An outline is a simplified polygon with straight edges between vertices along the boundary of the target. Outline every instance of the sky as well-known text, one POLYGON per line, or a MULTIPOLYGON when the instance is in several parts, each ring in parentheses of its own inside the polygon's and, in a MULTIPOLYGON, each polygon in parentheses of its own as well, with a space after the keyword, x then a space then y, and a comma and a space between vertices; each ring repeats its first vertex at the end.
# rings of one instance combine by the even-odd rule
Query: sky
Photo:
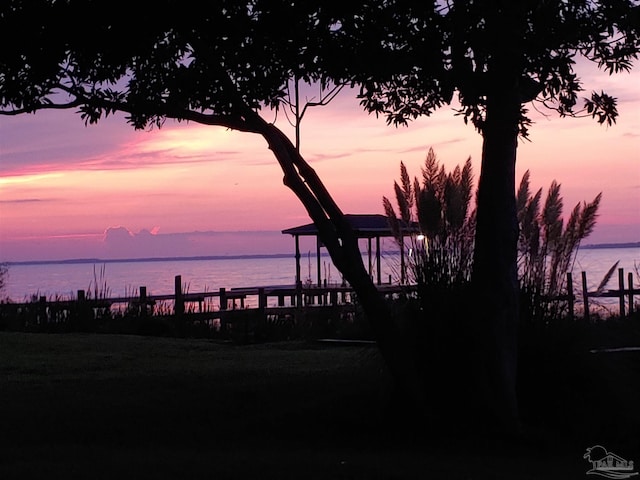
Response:
MULTIPOLYGON (((119 114, 87 127, 74 111, 46 111, 14 117, 0 116, 0 262, 89 258, 115 258, 282 253, 293 252, 293 241, 280 230, 310 222, 298 199, 282 184, 282 174, 264 139, 254 134, 235 132, 222 128, 167 121, 162 130, 134 131, 119 114)), ((547 189, 554 178, 561 184, 565 218, 577 202, 590 201, 601 191, 603 196, 596 230, 584 243, 640 242, 640 71, 636 71, 612 76, 587 69, 581 75, 587 95, 592 90, 604 90, 618 98, 619 120, 611 127, 601 126, 590 118, 559 118, 551 112, 529 108, 535 123, 530 130, 530 141, 521 141, 518 148, 517 183, 527 169, 531 173, 531 187, 547 189)), ((448 170, 471 157, 476 180, 480 176, 481 136, 449 107, 402 127, 387 126, 385 120, 365 113, 352 92, 344 90, 331 104, 308 110, 302 125, 301 153, 318 173, 345 213, 383 213, 381 196, 393 197, 393 181, 399 178, 399 165, 402 160, 412 176, 418 176, 430 146, 448 170)), ((293 131, 284 117, 265 112, 264 116, 293 137, 293 131)))

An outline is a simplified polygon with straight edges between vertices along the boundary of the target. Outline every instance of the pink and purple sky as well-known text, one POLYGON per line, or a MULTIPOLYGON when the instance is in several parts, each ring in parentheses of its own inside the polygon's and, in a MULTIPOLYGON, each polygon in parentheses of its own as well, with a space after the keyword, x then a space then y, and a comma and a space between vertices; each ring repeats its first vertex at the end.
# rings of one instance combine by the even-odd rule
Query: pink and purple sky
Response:
MULTIPOLYGON (((15 117, 0 116, 0 261, 9 261, 277 253, 292 253, 293 240, 279 233, 282 229, 310 222, 304 210, 293 194, 282 183, 282 173, 261 136, 194 124, 166 123, 162 130, 134 131, 118 114, 94 126, 85 127, 79 116, 71 111, 50 111, 15 117), (227 232, 254 232, 247 235, 227 232)), ((530 131, 531 142, 521 141, 518 152, 517 178, 530 169, 532 187, 546 189, 554 178, 561 183, 566 216, 577 202, 592 200, 599 192, 604 192, 597 228, 585 243, 640 242, 640 73, 637 67, 633 73, 610 76, 590 70, 582 74, 586 92, 603 89, 618 98, 620 116, 616 125, 607 128, 588 118, 560 119, 551 112, 529 110, 535 122, 530 131)), ((381 197, 393 195, 393 181, 399 177, 399 165, 402 160, 412 175, 418 175, 430 146, 449 170, 472 156, 476 180, 480 171, 481 137, 448 107, 399 129, 363 112, 353 94, 345 90, 328 106, 309 110, 303 121, 301 151, 323 179, 345 213, 382 213, 381 197)), ((282 115, 276 123, 287 133, 294 133, 282 115)))

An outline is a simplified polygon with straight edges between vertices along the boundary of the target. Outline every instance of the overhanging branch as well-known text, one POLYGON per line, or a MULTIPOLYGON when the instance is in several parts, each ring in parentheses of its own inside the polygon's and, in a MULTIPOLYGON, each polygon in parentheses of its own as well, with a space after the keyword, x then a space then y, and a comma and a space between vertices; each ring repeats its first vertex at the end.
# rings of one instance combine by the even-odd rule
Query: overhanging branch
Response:
POLYGON ((18 109, 4 110, 0 110, 0 115, 13 116, 22 114, 27 113, 33 113, 39 110, 64 110, 79 107, 83 103, 77 99, 70 102, 55 104, 57 103, 47 103, 41 104, 34 108, 29 108, 27 107, 18 109))
POLYGON ((153 105, 147 104, 140 106, 135 106, 125 101, 118 101, 93 95, 78 87, 73 88, 60 84, 55 87, 74 99, 63 103, 48 102, 18 109, 0 110, 0 115, 13 116, 26 113, 33 113, 40 110, 63 110, 77 108, 85 105, 103 110, 108 113, 117 111, 131 115, 142 114, 151 117, 155 116, 189 121, 211 126, 219 126, 235 130, 252 133, 260 133, 251 119, 254 113, 251 109, 247 108, 243 114, 229 115, 215 114, 167 105, 153 105))

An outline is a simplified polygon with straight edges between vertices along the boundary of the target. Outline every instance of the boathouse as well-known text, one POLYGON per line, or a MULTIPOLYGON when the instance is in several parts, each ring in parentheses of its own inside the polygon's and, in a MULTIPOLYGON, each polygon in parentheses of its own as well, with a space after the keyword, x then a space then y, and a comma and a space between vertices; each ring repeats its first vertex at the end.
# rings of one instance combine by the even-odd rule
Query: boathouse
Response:
MULTIPOLYGON (((357 238, 367 240, 368 268, 369 275, 373 277, 373 243, 375 239, 376 281, 378 285, 382 285, 381 270, 381 260, 380 239, 395 236, 390 226, 388 217, 380 214, 345 214, 345 217, 350 224, 357 238)), ((318 230, 313 222, 299 226, 286 229, 281 233, 291 235, 295 238, 296 285, 301 281, 300 266, 300 251, 299 236, 314 236, 316 240, 317 285, 321 287, 321 253, 322 243, 318 235, 318 230)), ((401 225, 402 238, 420 233, 418 224, 414 222, 410 225, 401 225)), ((400 248, 401 262, 401 283, 405 283, 404 248, 400 248)))

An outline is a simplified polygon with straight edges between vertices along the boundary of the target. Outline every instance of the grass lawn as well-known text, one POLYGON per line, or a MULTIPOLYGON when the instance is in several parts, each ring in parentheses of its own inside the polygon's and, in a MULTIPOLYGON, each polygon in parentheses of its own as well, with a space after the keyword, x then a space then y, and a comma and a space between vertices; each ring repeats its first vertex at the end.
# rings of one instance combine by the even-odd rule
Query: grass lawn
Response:
MULTIPOLYGON (((295 478, 300 479, 413 478, 490 479, 584 478, 590 466, 581 456, 595 441, 640 466, 638 370, 638 355, 594 357, 598 371, 622 385, 621 391, 604 394, 597 384, 592 398, 583 383, 561 392, 562 398, 582 402, 573 409, 560 399, 549 400, 545 416, 552 410, 558 418, 572 419, 554 429, 532 414, 527 417, 536 433, 519 442, 491 441, 481 432, 460 434, 429 431, 428 427, 410 429, 411 419, 401 415, 401 405, 391 412, 389 380, 375 346, 331 346, 302 342, 239 346, 203 340, 111 335, 0 333, 0 478, 139 479, 295 478), (607 415, 627 423, 625 429, 606 430, 607 415)), ((576 373, 564 364, 566 375, 576 373)))

